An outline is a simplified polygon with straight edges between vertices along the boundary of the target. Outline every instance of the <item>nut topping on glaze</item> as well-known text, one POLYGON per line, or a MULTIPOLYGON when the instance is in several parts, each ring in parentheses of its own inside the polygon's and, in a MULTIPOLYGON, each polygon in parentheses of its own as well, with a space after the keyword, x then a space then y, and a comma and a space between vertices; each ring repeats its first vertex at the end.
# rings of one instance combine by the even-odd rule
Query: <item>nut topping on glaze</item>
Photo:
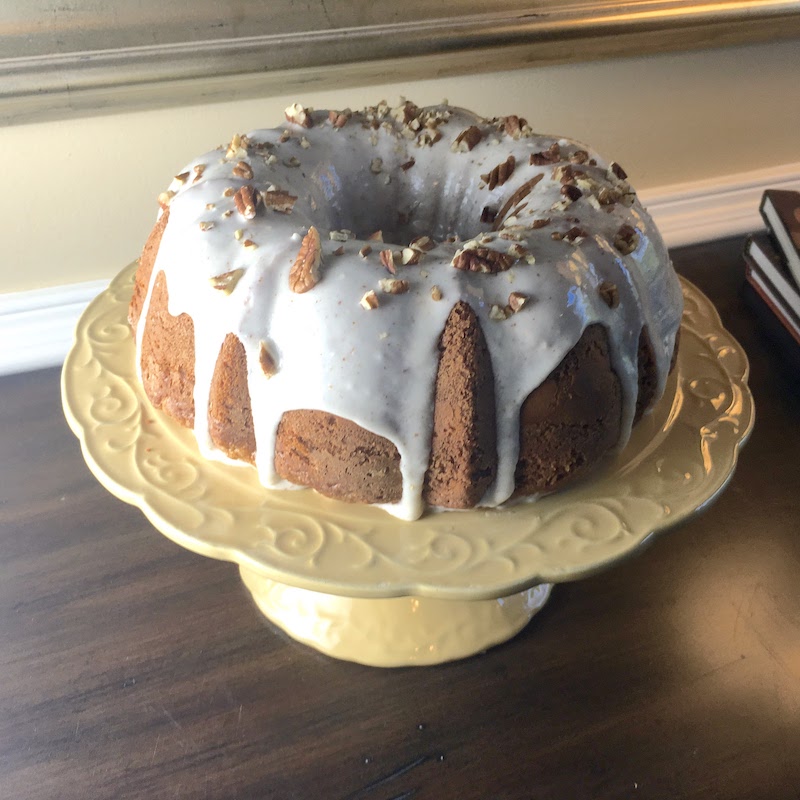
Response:
POLYGON ((278 366, 276 361, 265 342, 261 341, 259 349, 259 362, 265 377, 270 378, 278 373, 278 366))
POLYGON ((451 263, 458 270, 488 274, 496 274, 510 269, 516 259, 507 253, 503 253, 492 249, 481 247, 470 249, 465 248, 457 252, 451 263))
POLYGON ((482 140, 482 134, 480 130, 477 126, 471 126, 459 133, 451 146, 452 152, 469 152, 482 140))
POLYGON ((195 177, 193 179, 192 183, 195 183, 201 179, 206 168, 206 165, 200 164, 194 167, 192 171, 195 173, 195 177))
POLYGON ((563 239, 575 245, 580 244, 588 235, 587 231, 577 226, 573 226, 564 234, 563 239))
POLYGON ((320 237, 316 228, 312 225, 303 240, 295 261, 289 273, 289 287, 292 292, 302 294, 313 288, 319 281, 319 268, 322 262, 322 254, 320 237))
POLYGON ((395 257, 393 251, 389 249, 381 250, 379 255, 381 264, 392 274, 396 274, 395 257))
POLYGON ((561 160, 560 151, 560 146, 556 141, 546 150, 541 152, 535 153, 530 156, 530 165, 541 166, 556 163, 561 160))
POLYGON ((235 206, 240 215, 246 219, 250 220, 255 218, 259 195, 252 185, 245 185, 235 192, 233 196, 235 206))
POLYGON ((428 235, 423 235, 416 238, 410 242, 409 247, 424 253, 429 251, 436 246, 434 241, 428 235))
POLYGON ((352 111, 348 108, 341 111, 329 110, 329 120, 334 128, 339 129, 343 128, 345 126, 352 116, 352 111))
POLYGON ((603 281, 598 287, 598 292, 605 303, 612 309, 618 307, 619 303, 619 292, 617 286, 613 282, 607 281, 603 281))
POLYGON ((239 161, 233 169, 232 171, 234 176, 248 180, 252 179, 254 174, 251 165, 244 161, 239 161))
POLYGON ((374 310, 378 308, 380 304, 377 296, 374 290, 369 290, 364 294, 359 302, 362 307, 367 310, 374 310))
POLYGON ((431 289, 431 298, 435 301, 440 301, 443 296, 441 289, 438 285, 434 285, 431 289))
POLYGON ((285 116, 287 120, 292 123, 297 124, 305 128, 311 128, 314 123, 308 110, 298 103, 294 103, 285 109, 285 116))
POLYGON ((159 204, 163 209, 169 206, 173 197, 175 198, 176 192, 171 190, 167 190, 159 194, 157 199, 159 204))
POLYGON ((261 193, 261 198, 266 208, 276 212, 287 214, 291 213, 297 199, 298 198, 281 189, 272 189, 261 193))
POLYGON ((489 313, 489 318, 496 321, 502 321, 508 319, 511 313, 510 308, 496 304, 492 304, 489 313))
POLYGON ((244 269, 240 268, 213 277, 209 279, 212 287, 217 290, 221 291, 226 295, 230 295, 235 288, 238 282, 244 273, 244 269))
POLYGON ((581 198, 583 195, 582 191, 577 186, 570 184, 561 185, 560 193, 572 202, 574 202, 581 198))
POLYGON ((489 173, 480 176, 482 181, 487 185, 490 191, 494 189, 497 185, 502 185, 510 178, 514 171, 516 164, 515 159, 513 155, 509 155, 505 162, 503 162, 492 169, 489 173))
POLYGON ((190 171, 185 171, 175 176, 174 179, 178 184, 182 185, 186 183, 190 175, 190 171))
POLYGON ((627 174, 620 164, 616 162, 612 162, 609 167, 609 172, 613 174, 617 178, 620 180, 627 180, 627 174))
POLYGON ((225 158, 230 160, 234 158, 242 158, 247 155, 246 151, 247 139, 239 134, 234 134, 228 146, 225 154, 225 158))
POLYGON ((508 308, 514 313, 516 313, 522 309, 525 304, 530 300, 529 296, 520 292, 511 292, 508 299, 508 308))
POLYGON ((515 115, 511 115, 502 118, 503 128, 506 134, 517 140, 524 135, 526 135, 531 131, 526 120, 515 115))
POLYGON ((638 245, 639 241, 639 236, 637 232, 632 226, 625 224, 620 227, 614 237, 613 243, 615 248, 623 255, 628 255, 634 251, 638 245))
POLYGON ((589 158, 587 150, 579 149, 573 152, 569 157, 570 162, 574 164, 583 164, 587 162, 589 158))
POLYGON ((406 293, 409 289, 409 282, 405 280, 390 278, 386 279, 381 279, 379 282, 380 289, 385 293, 395 295, 406 293))
POLYGON ((415 165, 416 162, 414 158, 412 158, 400 165, 400 168, 403 172, 408 170, 415 165))

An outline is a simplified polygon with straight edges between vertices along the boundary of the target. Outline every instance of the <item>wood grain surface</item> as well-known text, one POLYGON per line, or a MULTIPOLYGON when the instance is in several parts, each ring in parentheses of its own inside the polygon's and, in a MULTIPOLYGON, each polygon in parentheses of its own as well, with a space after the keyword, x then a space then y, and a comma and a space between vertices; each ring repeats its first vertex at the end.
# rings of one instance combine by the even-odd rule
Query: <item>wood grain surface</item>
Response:
POLYGON ((0 380, 0 798, 215 798, 373 800, 653 798, 731 798, 777 800, 800 797, 800 374, 791 372, 742 299, 743 272, 739 239, 674 252, 675 265, 716 302, 724 321, 751 357, 757 424, 730 486, 706 513, 661 538, 639 557, 596 577, 556 588, 548 605, 516 639, 476 658, 437 667, 379 670, 331 660, 285 637, 261 617, 241 583, 235 567, 186 552, 156 532, 139 511, 113 498, 91 476, 61 414, 58 371, 48 370, 0 380))

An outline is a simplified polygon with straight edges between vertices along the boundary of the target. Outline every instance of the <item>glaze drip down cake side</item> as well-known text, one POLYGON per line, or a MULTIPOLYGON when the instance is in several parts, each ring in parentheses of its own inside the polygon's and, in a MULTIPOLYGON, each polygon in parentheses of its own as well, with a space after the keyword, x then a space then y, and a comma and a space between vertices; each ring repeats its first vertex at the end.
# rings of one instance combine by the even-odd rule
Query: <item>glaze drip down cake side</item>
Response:
POLYGON ((254 464, 265 487, 310 487, 327 496, 355 503, 380 504, 397 516, 412 521, 429 508, 493 507, 515 498, 557 491, 585 474, 627 441, 633 425, 661 396, 674 359, 682 307, 681 291, 664 244, 619 166, 572 140, 536 134, 516 115, 489 120, 447 105, 419 108, 407 102, 393 108, 384 103, 357 113, 288 107, 282 126, 240 136, 189 163, 159 198, 161 213, 140 259, 130 311, 141 381, 153 405, 194 431, 203 454, 254 464))

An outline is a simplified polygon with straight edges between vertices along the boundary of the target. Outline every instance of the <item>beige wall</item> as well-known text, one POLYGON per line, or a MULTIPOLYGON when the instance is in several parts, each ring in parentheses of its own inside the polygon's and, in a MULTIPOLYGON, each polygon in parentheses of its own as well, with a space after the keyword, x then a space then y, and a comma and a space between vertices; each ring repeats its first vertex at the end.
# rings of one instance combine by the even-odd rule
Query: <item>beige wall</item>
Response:
POLYGON ((422 105, 446 99, 490 116, 518 112, 538 130, 581 138, 622 163, 638 188, 649 188, 800 161, 800 103, 797 86, 800 40, 720 50, 538 68, 370 87, 344 86, 339 90, 164 110, 135 112, 0 128, 0 150, 4 155, 0 209, 3 243, 0 264, 5 292, 109 277, 137 256, 156 213, 155 198, 187 159, 229 139, 233 132, 271 126, 281 120, 284 106, 296 100, 318 108, 364 105, 385 98, 393 103, 402 94, 422 105))

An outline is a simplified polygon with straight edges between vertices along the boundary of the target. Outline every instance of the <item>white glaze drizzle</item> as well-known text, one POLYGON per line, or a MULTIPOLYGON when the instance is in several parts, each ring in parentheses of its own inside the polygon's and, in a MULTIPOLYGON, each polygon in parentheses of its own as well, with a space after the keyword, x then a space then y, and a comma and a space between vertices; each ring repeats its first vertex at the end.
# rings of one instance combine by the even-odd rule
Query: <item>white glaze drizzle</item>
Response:
MULTIPOLYGON (((266 487, 290 487, 275 474, 273 459, 277 426, 285 410, 316 409, 340 415, 393 442, 401 455, 402 501, 384 507, 399 518, 414 519, 423 514, 422 490, 429 457, 438 341, 452 306, 461 298, 477 313, 491 355, 497 407, 498 474, 480 504, 498 506, 512 495, 519 444, 519 410, 523 401, 558 365, 590 324, 601 323, 608 328, 612 365, 623 386, 622 448, 629 435, 636 403, 638 339, 644 325, 650 334, 658 376, 658 397, 663 392, 682 308, 680 288, 659 233, 627 183, 616 178, 600 155, 572 140, 531 134, 515 139, 468 111, 442 106, 420 110, 422 118, 437 120, 441 140, 428 147, 403 135, 403 125, 379 107, 354 116, 342 129, 333 129, 326 112, 313 112, 310 130, 293 123, 248 134, 240 148, 223 146, 191 162, 183 171, 190 176, 171 183, 170 217, 159 248, 142 317, 146 317, 152 285, 160 271, 166 275, 170 314, 188 313, 195 322, 195 433, 204 454, 223 459, 210 442, 206 412, 213 370, 225 335, 235 332, 245 347, 260 480, 266 487), (500 208, 521 185, 540 173, 543 177, 522 202, 527 204, 499 231, 514 235, 536 261, 519 260, 506 273, 480 274, 455 269, 450 263, 466 238, 485 233, 493 238, 479 245, 506 252, 515 242, 491 233, 491 225, 480 222, 483 207, 500 208), (394 296, 380 292, 379 281, 390 276, 379 262, 379 249, 398 249, 420 233, 432 236, 438 244, 415 266, 397 266, 398 276, 410 282, 409 292, 394 296), (303 295, 289 291, 288 274, 310 224, 322 235, 323 259, 320 283, 303 295), (272 185, 298 197, 291 214, 282 214, 259 206, 255 219, 246 220, 237 212, 230 191, 249 184, 263 191, 272 185), (593 182, 580 199, 562 208, 561 184, 553 171, 580 150, 597 163, 573 165, 593 182), (490 191, 479 178, 512 154, 517 162, 510 179, 490 191), (531 297, 521 311, 500 322, 489 318, 491 305, 504 306, 512 290, 531 297), (471 152, 451 152, 451 142, 473 124, 484 136, 471 152), (624 256, 612 244, 623 223, 636 228, 639 245, 624 256), (240 268, 244 272, 230 295, 212 287, 211 278, 240 268), (563 160, 542 167, 529 164, 530 155, 547 149, 558 142, 563 160), (259 365, 260 342, 266 342, 278 363, 278 373, 267 379, 259 365), (603 189, 629 193, 629 202, 602 205, 589 199, 603 189), (610 308, 597 289, 604 280, 616 285, 620 305, 610 308), (579 244, 551 238, 576 226, 589 233, 579 244), (370 288, 378 293, 380 307, 368 312, 358 302, 370 288), (380 228, 395 234, 395 246, 364 239, 380 228), (359 238, 343 242, 329 239, 329 231, 353 229, 359 238), (252 167, 253 178, 237 177, 232 170, 242 160, 252 167), (532 220, 550 218, 547 227, 531 229, 532 220), (432 287, 441 287, 442 301, 431 299, 432 287), (368 243, 373 251, 366 259, 358 253, 368 243), (398 223, 398 213, 410 213, 409 223, 398 223), (452 233, 462 241, 442 241, 452 233), (200 222, 214 224, 203 232, 200 222), (242 246, 248 238, 257 248, 242 246)), ((141 347, 143 324, 138 328, 137 347, 141 347)))

